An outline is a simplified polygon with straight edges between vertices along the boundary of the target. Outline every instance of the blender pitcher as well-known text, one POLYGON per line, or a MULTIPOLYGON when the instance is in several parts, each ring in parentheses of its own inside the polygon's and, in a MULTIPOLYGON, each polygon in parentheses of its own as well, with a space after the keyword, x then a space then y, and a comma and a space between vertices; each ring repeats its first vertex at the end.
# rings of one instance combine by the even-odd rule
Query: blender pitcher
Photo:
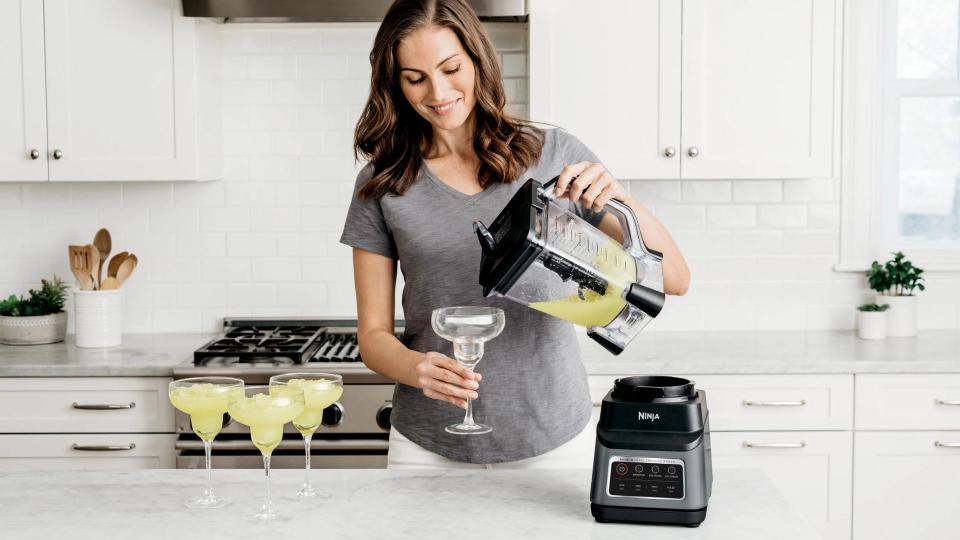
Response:
POLYGON ((589 336, 613 354, 618 354, 662 309, 664 301, 662 270, 662 254, 647 248, 642 241, 636 218, 632 210, 620 201, 611 200, 606 207, 615 211, 624 239, 622 243, 612 238, 573 212, 568 201, 553 200, 555 178, 544 184, 528 179, 488 228, 478 221, 474 225, 482 250, 480 280, 485 298, 495 293, 537 310, 587 328, 589 336))

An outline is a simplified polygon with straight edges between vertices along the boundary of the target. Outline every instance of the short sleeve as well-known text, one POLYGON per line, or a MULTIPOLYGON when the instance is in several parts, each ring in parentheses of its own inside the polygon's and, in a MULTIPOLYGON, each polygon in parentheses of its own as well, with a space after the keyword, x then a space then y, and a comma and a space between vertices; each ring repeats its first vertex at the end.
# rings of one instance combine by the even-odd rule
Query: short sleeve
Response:
POLYGON ((358 174, 352 198, 347 214, 340 240, 342 244, 379 254, 396 260, 398 256, 395 242, 382 210, 380 199, 360 199, 357 194, 359 190, 373 175, 373 164, 368 164, 358 174))
MULTIPOLYGON (((556 128, 557 146, 559 154, 562 158, 563 164, 568 165, 584 161, 602 163, 598 157, 581 141, 573 135, 561 128, 556 128)), ((571 203, 576 214, 594 226, 598 225, 606 213, 606 211, 594 212, 592 210, 585 208, 579 203, 571 203)))

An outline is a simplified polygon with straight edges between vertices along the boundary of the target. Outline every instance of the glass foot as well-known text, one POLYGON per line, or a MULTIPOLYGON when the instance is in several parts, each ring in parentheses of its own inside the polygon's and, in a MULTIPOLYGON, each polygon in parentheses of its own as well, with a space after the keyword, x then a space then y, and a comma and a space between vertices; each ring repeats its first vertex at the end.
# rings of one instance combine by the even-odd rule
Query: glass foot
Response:
POLYGON ((289 521, 292 517, 291 515, 274 511, 270 512, 265 512, 261 511, 250 518, 250 521, 257 523, 261 523, 265 524, 289 521))
POLYGON ((304 485, 298 492, 284 496, 284 499, 300 501, 307 501, 325 499, 331 498, 331 494, 328 492, 316 490, 312 485, 304 485))
POLYGON ((459 423, 445 427, 445 431, 448 433, 460 435, 466 435, 483 434, 491 432, 492 428, 487 425, 474 423, 474 424, 459 423))
POLYGON ((203 496, 183 502, 185 507, 193 509, 199 509, 222 508, 232 503, 231 499, 219 497, 213 495, 203 496))

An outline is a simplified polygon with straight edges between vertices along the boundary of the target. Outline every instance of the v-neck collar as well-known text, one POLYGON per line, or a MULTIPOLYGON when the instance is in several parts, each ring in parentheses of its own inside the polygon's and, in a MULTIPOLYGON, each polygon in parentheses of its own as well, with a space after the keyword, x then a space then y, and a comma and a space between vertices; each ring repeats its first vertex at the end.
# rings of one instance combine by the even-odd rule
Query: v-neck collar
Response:
POLYGON ((421 160, 421 167, 425 175, 436 188, 445 193, 463 202, 474 205, 484 198, 490 193, 493 192, 496 185, 492 185, 475 194, 467 194, 452 187, 434 174, 430 169, 425 160, 421 160))

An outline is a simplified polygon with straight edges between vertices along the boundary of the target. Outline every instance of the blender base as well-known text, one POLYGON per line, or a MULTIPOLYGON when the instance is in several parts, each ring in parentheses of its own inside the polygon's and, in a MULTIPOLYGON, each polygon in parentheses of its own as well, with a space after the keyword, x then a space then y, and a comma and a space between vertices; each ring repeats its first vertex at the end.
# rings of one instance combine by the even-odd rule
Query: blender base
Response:
POLYGON ((613 522, 682 525, 689 527, 697 527, 706 519, 707 507, 696 510, 681 510, 641 508, 599 505, 591 503, 591 512, 596 521, 604 523, 613 522))

